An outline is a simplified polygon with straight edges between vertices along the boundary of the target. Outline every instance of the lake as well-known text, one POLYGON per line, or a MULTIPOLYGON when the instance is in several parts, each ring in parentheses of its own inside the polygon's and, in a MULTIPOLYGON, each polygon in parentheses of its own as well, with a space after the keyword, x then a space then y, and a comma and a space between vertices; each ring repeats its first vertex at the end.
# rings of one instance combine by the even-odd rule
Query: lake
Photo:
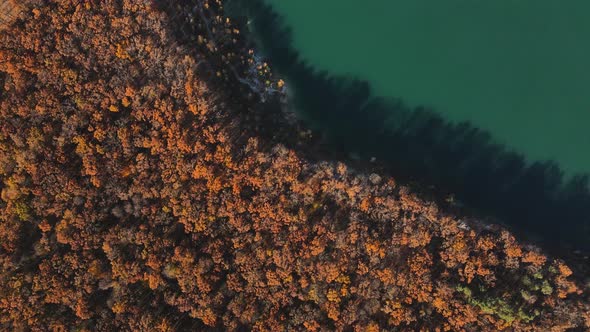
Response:
POLYGON ((287 82, 290 107, 335 150, 362 161, 376 160, 401 182, 431 188, 440 197, 452 194, 460 204, 479 214, 494 217, 522 235, 559 248, 575 247, 590 250, 590 180, 585 174, 590 173, 590 132, 586 128, 590 122, 590 47, 586 42, 590 36, 590 2, 575 0, 561 2, 542 0, 445 0, 375 0, 363 2, 348 0, 233 0, 228 11, 246 24, 246 31, 258 52, 268 58, 274 71, 287 82))
POLYGON ((282 17, 293 32, 293 45, 309 64, 334 74, 347 74, 369 81, 376 95, 402 98, 408 105, 431 107, 449 121, 468 121, 474 126, 490 132, 494 140, 524 154, 529 161, 553 159, 568 174, 590 171, 590 58, 590 2, 583 0, 554 1, 534 0, 373 0, 360 2, 351 0, 267 0, 282 17))

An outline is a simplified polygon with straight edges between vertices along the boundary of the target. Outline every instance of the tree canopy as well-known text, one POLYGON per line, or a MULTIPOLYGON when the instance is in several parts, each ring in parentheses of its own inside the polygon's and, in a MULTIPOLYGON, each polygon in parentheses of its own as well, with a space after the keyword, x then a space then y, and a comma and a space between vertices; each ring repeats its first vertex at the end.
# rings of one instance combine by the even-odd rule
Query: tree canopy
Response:
POLYGON ((276 136, 261 134, 255 106, 269 90, 282 88, 283 81, 273 83, 249 52, 239 48, 239 27, 224 16, 221 1, 194 1, 194 21, 199 32, 192 45, 179 44, 169 27, 172 17, 155 3, 139 0, 80 1, 50 0, 27 8, 0 38, 0 301, 0 329, 17 331, 214 330, 376 330, 464 331, 501 329, 559 331, 590 328, 590 308, 586 289, 572 280, 572 271, 563 261, 547 257, 539 249, 519 243, 506 229, 466 222, 419 197, 387 175, 354 168, 344 162, 311 160, 298 150, 313 144, 304 130, 295 126, 300 148, 285 144, 276 136), (257 97, 247 97, 244 88, 257 97))

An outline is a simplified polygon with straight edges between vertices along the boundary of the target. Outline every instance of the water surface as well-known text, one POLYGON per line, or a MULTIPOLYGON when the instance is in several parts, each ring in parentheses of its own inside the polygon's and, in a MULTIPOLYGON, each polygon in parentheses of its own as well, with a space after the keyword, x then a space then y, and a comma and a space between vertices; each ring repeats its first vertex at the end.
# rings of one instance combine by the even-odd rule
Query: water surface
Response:
POLYGON ((590 2, 582 0, 553 1, 545 0, 375 0, 365 1, 341 0, 267 0, 283 17, 293 33, 293 45, 311 65, 335 74, 349 74, 368 80, 377 95, 401 98, 412 106, 430 106, 451 122, 469 121, 472 125, 490 132, 494 140, 524 154, 530 161, 553 159, 569 174, 590 171, 590 131, 588 127, 590 123, 590 2))

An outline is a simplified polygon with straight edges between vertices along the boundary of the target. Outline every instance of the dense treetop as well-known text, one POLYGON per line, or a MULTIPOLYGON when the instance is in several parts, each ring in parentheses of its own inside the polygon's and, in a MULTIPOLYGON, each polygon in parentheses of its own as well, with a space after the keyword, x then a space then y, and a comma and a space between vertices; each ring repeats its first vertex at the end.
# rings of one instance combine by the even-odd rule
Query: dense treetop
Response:
MULTIPOLYGON (((46 1, 22 12, 20 17, 0 39, 0 291, 0 329, 17 331, 218 330, 380 330, 465 331, 502 329, 556 331, 590 328, 590 307, 586 287, 573 281, 570 268, 561 260, 548 258, 536 248, 521 244, 507 231, 499 227, 475 227, 441 210, 433 203, 422 199, 387 175, 355 170, 343 162, 313 161, 279 138, 259 134, 255 104, 267 94, 282 87, 282 82, 258 82, 251 76, 266 75, 266 68, 238 46, 240 29, 224 17, 221 1, 194 1, 194 22, 197 28, 194 45, 177 44, 168 13, 155 3, 140 0, 78 1, 46 1)), ((308 144, 305 131, 301 131, 300 144, 308 144)))

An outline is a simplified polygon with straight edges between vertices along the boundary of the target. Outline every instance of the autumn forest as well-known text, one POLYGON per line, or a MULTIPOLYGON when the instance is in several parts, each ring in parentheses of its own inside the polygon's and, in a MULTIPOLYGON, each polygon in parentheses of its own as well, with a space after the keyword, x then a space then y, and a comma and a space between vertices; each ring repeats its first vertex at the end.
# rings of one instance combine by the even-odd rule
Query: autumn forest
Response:
POLYGON ((505 228, 456 215, 375 166, 362 167, 336 158, 324 158, 320 139, 281 107, 285 84, 245 41, 240 24, 225 16, 223 0, 168 1, 120 0, 50 0, 29 2, 0 35, 0 331, 212 331, 216 330, 293 331, 583 331, 590 329, 589 286, 574 266, 522 240, 505 228))

